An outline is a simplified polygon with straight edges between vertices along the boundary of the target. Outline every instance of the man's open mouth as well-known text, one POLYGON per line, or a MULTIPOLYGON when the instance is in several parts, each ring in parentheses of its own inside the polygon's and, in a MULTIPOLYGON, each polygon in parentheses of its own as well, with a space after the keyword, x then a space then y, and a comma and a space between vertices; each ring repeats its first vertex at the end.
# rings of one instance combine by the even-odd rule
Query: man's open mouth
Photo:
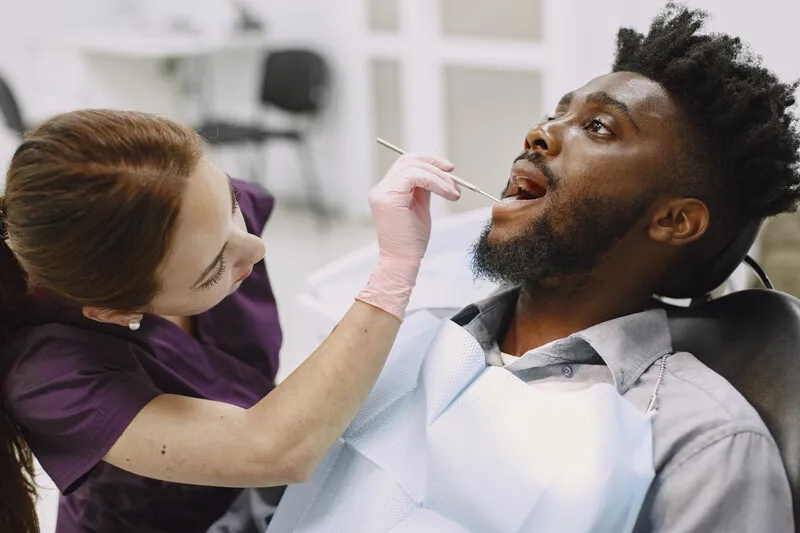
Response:
POLYGON ((517 200, 536 200, 544 197, 547 193, 547 189, 530 177, 515 175, 511 177, 511 185, 507 190, 502 200, 502 203, 508 203, 517 200))

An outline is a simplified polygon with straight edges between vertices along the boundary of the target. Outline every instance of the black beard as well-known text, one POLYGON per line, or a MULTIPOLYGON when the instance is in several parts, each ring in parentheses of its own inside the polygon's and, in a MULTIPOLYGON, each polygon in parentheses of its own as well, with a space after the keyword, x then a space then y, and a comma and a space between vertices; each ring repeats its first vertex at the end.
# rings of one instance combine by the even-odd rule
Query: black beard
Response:
POLYGON ((570 201, 568 209, 558 209, 568 221, 559 231, 553 222, 554 212, 545 213, 517 236, 500 243, 489 243, 491 222, 487 224, 472 250, 472 267, 475 277, 502 284, 520 287, 529 292, 546 291, 570 292, 592 283, 592 272, 605 255, 636 223, 646 212, 652 198, 639 198, 623 205, 616 200, 585 197, 578 201, 570 201))

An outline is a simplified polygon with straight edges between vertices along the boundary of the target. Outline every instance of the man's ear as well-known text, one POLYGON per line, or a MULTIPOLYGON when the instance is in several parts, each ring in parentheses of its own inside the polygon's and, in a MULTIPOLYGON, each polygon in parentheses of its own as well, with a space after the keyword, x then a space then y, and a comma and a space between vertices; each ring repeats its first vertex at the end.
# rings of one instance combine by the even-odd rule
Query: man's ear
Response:
POLYGON ((139 313, 126 312, 116 311, 104 308, 89 306, 83 306, 82 311, 83 315, 87 318, 98 322, 117 325, 128 328, 132 322, 141 322, 143 315, 139 313))
POLYGON ((710 219, 709 211, 704 202, 693 198, 670 198, 657 204, 655 209, 652 213, 649 235, 654 241, 675 246, 682 246, 697 240, 706 232, 710 219))

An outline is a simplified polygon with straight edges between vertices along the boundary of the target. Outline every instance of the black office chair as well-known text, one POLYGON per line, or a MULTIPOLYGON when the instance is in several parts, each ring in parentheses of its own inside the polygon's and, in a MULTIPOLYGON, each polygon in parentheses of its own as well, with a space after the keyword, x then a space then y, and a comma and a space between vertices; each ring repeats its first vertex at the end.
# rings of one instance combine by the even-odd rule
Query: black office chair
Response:
POLYGON ((19 106, 10 87, 1 75, 0 77, 0 110, 9 129, 22 136, 26 129, 19 106))
MULTIPOLYGON (((270 52, 265 61, 260 97, 260 102, 266 106, 273 106, 300 119, 317 119, 327 103, 330 81, 329 69, 324 59, 315 52, 298 49, 270 52)), ((203 123, 197 130, 211 145, 253 145, 259 148, 260 162, 250 169, 255 179, 260 178, 266 155, 264 150, 268 141, 279 139, 295 142, 309 207, 321 218, 326 218, 327 212, 321 193, 322 189, 316 170, 307 136, 309 126, 286 129, 275 129, 259 124, 211 120, 203 123)))
POLYGON ((779 447, 791 486, 796 528, 796 532, 800 533, 800 300, 774 289, 764 270, 748 254, 762 224, 760 219, 749 224, 724 247, 721 252, 701 267, 702 275, 695 274, 659 291, 662 296, 692 299, 692 306, 681 307, 654 300, 654 306, 667 309, 674 350, 689 352, 726 379, 756 408, 779 447), (705 296, 727 279, 739 264, 743 261, 754 269, 767 290, 756 289, 740 291, 712 300, 705 296))

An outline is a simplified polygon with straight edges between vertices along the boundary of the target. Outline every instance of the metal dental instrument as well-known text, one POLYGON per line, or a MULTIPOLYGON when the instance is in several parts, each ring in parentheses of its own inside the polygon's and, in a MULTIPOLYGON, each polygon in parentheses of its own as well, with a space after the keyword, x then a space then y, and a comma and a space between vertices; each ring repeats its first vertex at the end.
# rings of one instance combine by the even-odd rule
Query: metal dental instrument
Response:
MULTIPOLYGON (((498 203, 501 201, 476 186, 452 174, 447 173, 448 176, 453 179, 456 183, 465 188, 482 195, 490 199, 494 202, 498 203)), ((377 142, 387 148, 401 155, 405 154, 405 151, 381 138, 376 138, 377 142)))

